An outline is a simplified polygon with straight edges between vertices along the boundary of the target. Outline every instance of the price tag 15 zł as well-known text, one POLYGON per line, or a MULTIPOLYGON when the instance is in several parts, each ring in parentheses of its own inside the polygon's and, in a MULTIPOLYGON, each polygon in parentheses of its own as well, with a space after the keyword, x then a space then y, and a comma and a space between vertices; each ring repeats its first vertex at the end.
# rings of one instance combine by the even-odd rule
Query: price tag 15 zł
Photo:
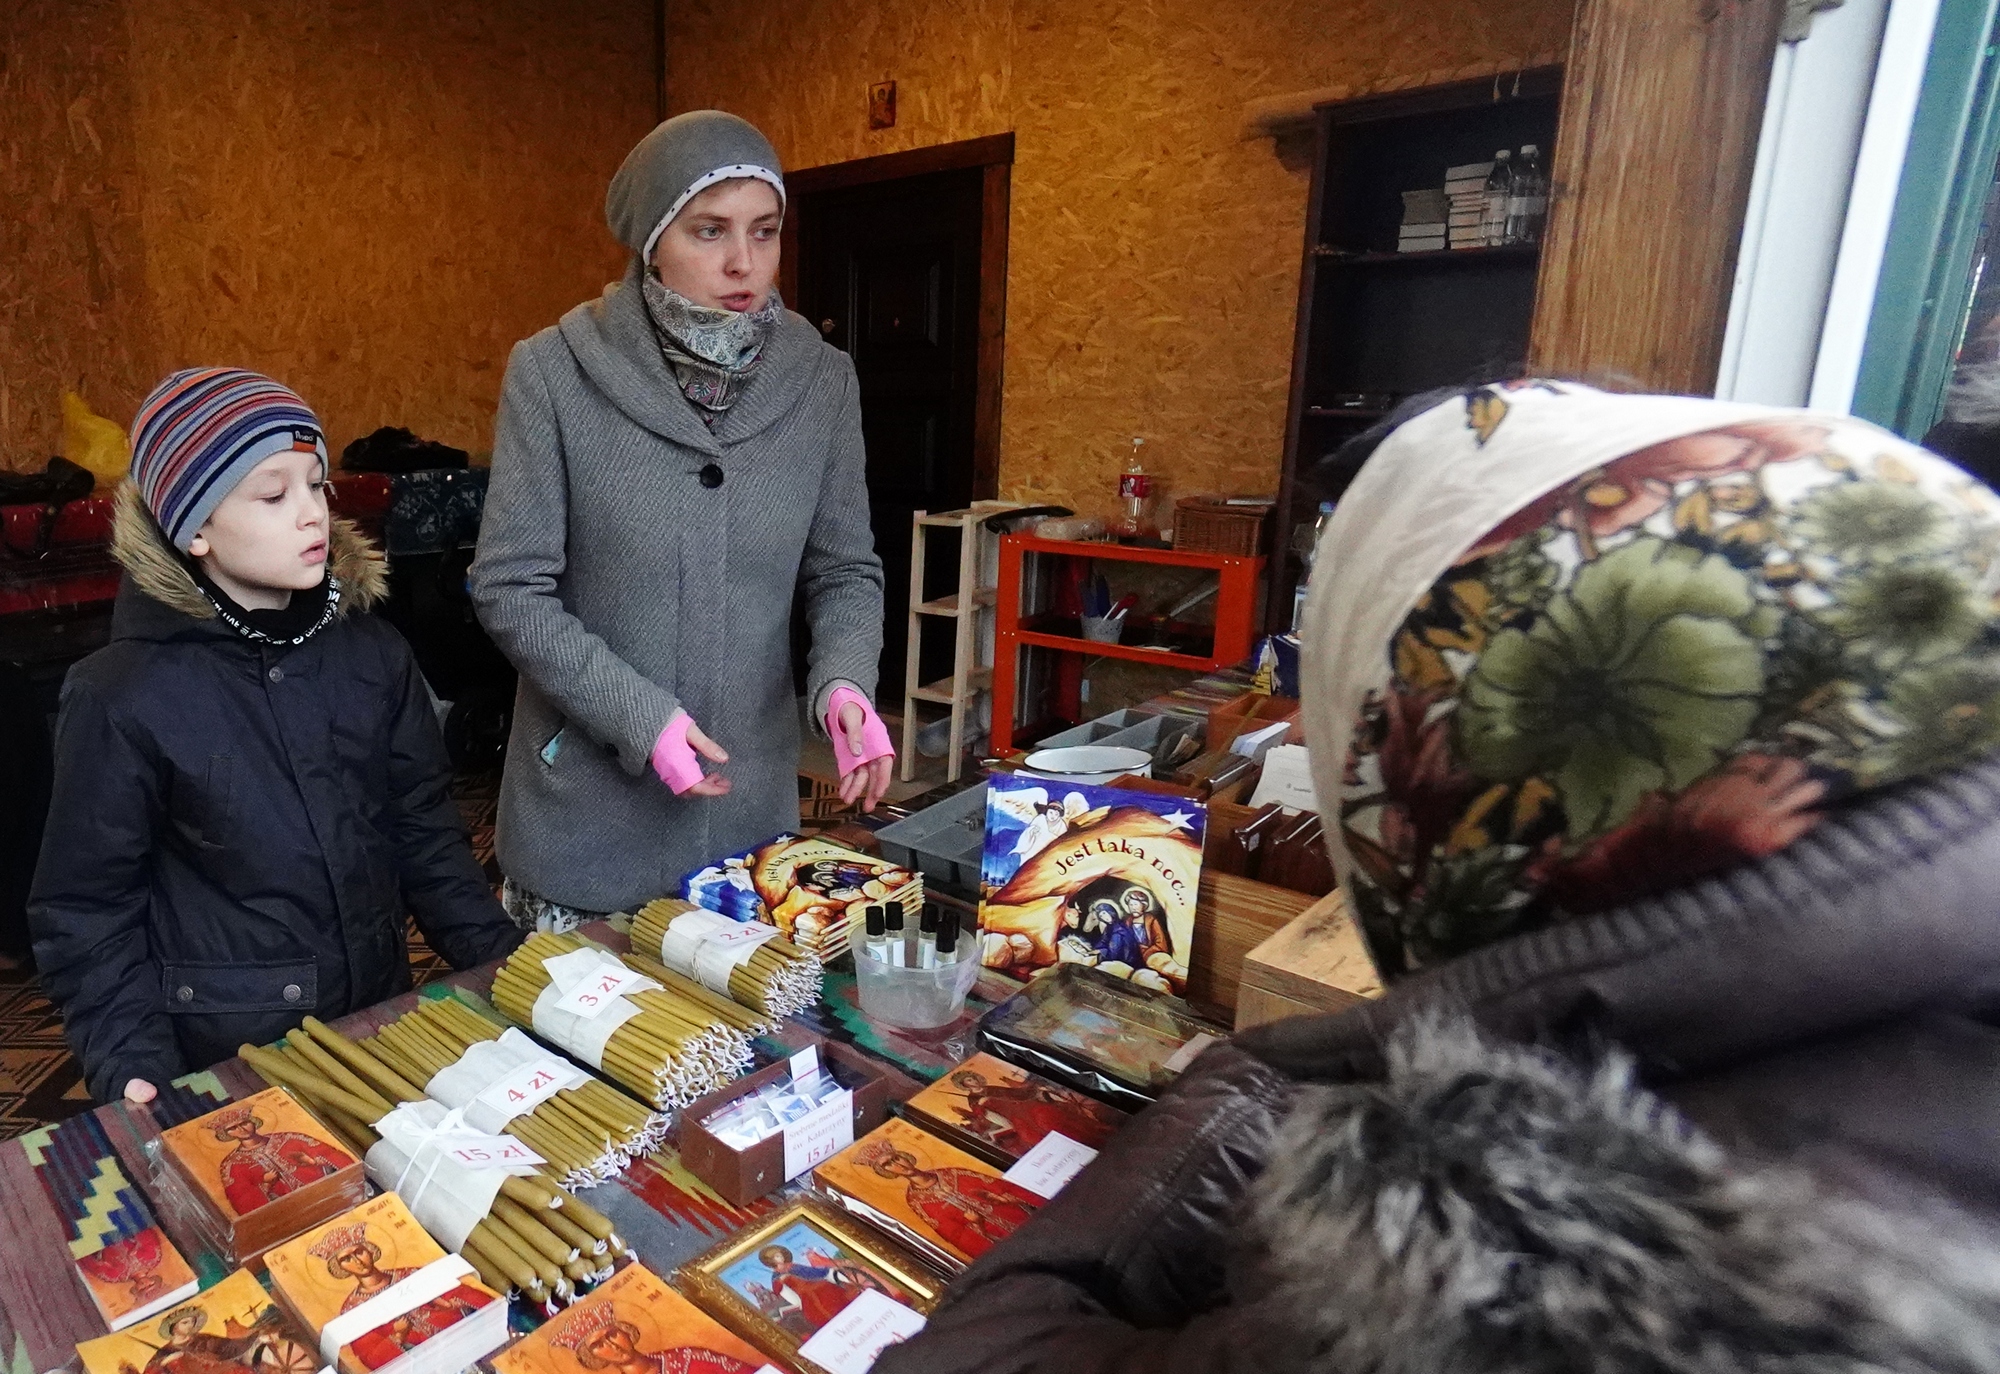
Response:
POLYGON ((853 1143, 853 1095, 851 1090, 844 1089, 830 1095, 820 1106, 784 1126, 785 1179, 789 1181, 853 1143))
POLYGON ((516 1138, 506 1135, 491 1135, 470 1131, 454 1131, 440 1137, 436 1143, 447 1158, 469 1169, 491 1169, 541 1165, 546 1162, 540 1155, 516 1138))

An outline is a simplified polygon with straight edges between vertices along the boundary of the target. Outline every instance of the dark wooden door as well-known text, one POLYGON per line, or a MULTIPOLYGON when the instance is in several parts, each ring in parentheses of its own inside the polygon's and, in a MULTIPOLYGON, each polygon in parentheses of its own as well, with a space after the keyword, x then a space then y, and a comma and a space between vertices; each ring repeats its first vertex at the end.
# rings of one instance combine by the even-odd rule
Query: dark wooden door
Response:
MULTIPOLYGON (((878 696, 883 703, 900 703, 905 669, 912 511, 960 508, 973 499, 982 171, 971 167, 801 195, 794 202, 799 248, 798 309, 829 341, 851 354, 859 380, 871 519, 885 574, 885 639, 878 696)), ((920 657, 923 681, 951 674, 950 636, 938 632, 920 657)), ((943 595, 955 575, 956 551, 934 538, 932 568, 940 568, 944 585, 926 589, 927 595, 943 595)))

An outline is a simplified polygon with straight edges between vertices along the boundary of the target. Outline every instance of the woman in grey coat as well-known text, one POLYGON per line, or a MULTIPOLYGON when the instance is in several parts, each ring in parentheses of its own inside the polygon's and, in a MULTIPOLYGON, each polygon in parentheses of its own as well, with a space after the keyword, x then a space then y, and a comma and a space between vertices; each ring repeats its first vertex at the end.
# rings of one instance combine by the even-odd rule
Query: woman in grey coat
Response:
POLYGON ((662 123, 633 150, 609 186, 607 221, 632 254, 624 279, 512 350, 499 409, 491 483, 470 586, 482 623, 521 675, 498 817, 497 849, 515 919, 557 930, 676 891, 683 874, 796 825, 798 731, 788 630, 795 588, 802 591, 811 633, 808 692, 815 723, 833 718, 846 798, 872 808, 889 781, 888 737, 870 703, 882 638, 882 576, 869 525, 857 384, 851 361, 781 303, 774 289, 784 197, 777 154, 750 124, 722 112, 701 110, 662 123))

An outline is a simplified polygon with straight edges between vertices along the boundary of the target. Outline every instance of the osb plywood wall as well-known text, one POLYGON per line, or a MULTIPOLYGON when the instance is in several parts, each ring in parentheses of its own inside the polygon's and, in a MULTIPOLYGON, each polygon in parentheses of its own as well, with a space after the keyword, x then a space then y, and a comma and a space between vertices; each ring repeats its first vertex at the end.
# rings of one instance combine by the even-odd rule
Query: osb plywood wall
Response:
POLYGON ((619 253, 601 222, 604 183, 656 113, 651 0, 16 0, 0 18, 0 464, 36 465, 60 444, 59 393, 79 383, 91 405, 124 424, 157 378, 177 367, 218 362, 262 369, 293 385, 320 411, 335 446, 388 423, 473 450, 486 448, 507 348, 618 275, 619 253))
POLYGON ((759 0, 669 0, 667 97, 671 111, 720 106, 762 126, 791 166, 811 166, 1015 130, 1000 494, 1060 501, 1084 510, 1108 510, 1133 436, 1144 436, 1175 491, 1274 491, 1283 429, 1309 169, 1241 133, 1246 102, 1311 88, 1373 85, 1496 58, 1566 48, 1573 0, 759 0), (898 82, 898 126, 874 133, 866 128, 866 86, 891 77, 898 82))

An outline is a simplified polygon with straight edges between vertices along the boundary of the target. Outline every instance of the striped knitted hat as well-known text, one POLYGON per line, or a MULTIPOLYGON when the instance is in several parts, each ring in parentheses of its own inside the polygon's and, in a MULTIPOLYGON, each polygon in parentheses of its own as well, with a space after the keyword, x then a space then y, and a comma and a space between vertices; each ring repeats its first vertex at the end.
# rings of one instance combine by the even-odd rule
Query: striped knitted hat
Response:
POLYGON ((322 428, 316 415, 297 394, 266 376, 238 368, 202 368, 177 371, 157 386, 141 405, 133 424, 131 478, 170 542, 184 553, 219 503, 259 464, 274 454, 292 450, 317 452, 324 472, 328 465, 322 428))

